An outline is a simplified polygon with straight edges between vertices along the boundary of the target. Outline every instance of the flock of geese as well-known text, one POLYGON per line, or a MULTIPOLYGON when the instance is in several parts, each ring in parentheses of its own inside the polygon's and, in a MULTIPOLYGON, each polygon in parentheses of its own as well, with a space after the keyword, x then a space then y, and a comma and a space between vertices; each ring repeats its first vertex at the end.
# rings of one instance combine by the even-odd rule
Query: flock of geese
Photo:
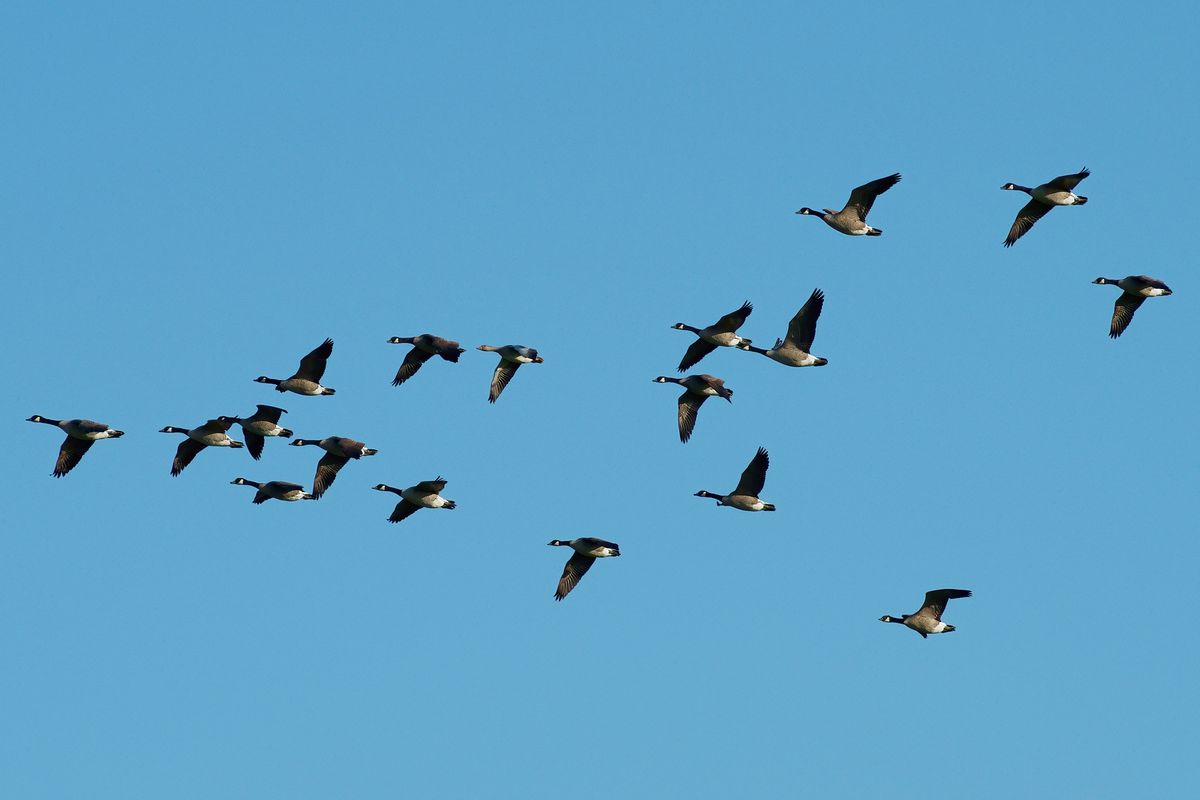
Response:
MULTIPOLYGON (((756 353, 789 367, 825 366, 829 361, 811 352, 825 296, 816 288, 771 348, 760 348, 738 332, 754 309, 748 301, 704 329, 678 322, 672 328, 692 333, 696 337, 681 358, 676 371, 685 373, 721 346, 756 353)), ((292 438, 294 432, 279 425, 285 409, 260 403, 250 417, 220 416, 196 427, 166 426, 160 432, 184 435, 171 463, 171 476, 178 476, 207 447, 245 448, 255 461, 261 458, 267 438, 292 438), (244 442, 231 439, 229 432, 235 424, 241 426, 244 442)), ((256 482, 239 476, 230 483, 256 489, 252 502, 318 500, 331 488, 340 470, 351 461, 375 455, 378 451, 348 437, 331 436, 321 439, 292 439, 291 446, 315 446, 324 451, 316 466, 310 493, 302 485, 283 481, 256 482)), ((1008 182, 1001 189, 1024 192, 1032 198, 1020 209, 1003 244, 1010 248, 1055 206, 1084 205, 1088 199, 1072 191, 1090 174, 1086 168, 1031 188, 1008 182)), ((875 200, 902 180, 898 172, 854 188, 842 210, 801 208, 795 214, 818 217, 840 234, 855 236, 881 236, 883 231, 866 223, 875 200)), ((720 377, 699 373, 680 378, 658 375, 653 382, 675 384, 683 389, 676 402, 679 440, 685 443, 692 437, 700 407, 712 396, 731 402, 733 392, 720 377)), ((66 434, 52 474, 62 478, 74 468, 96 441, 122 437, 124 432, 88 419, 60 420, 34 415, 28 421, 56 426, 66 434)), ((694 496, 715 500, 717 505, 748 512, 775 511, 776 506, 761 499, 770 462, 767 450, 760 447, 744 470, 735 489, 725 494, 702 490, 694 496)), ((1121 337, 1144 300, 1173 293, 1161 280, 1142 275, 1117 279, 1100 277, 1093 283, 1114 285, 1121 289, 1111 318, 1109 336, 1121 337)), ((553 540, 547 544, 572 549, 553 596, 560 601, 571 592, 597 559, 620 556, 620 545, 591 536, 567 540, 553 540)), ((334 342, 328 338, 302 358, 294 375, 283 379, 260 376, 254 381, 274 386, 277 392, 313 396, 333 396, 337 390, 321 384, 334 342)), ((390 344, 411 345, 392 382, 396 387, 411 379, 434 356, 455 364, 464 351, 458 342, 428 334, 389 338, 390 344)), ((402 489, 381 483, 372 488, 400 497, 388 521, 398 524, 422 508, 454 510, 456 502, 441 496, 448 482, 440 476, 402 489)), ((880 617, 883 622, 902 624, 923 636, 956 630, 941 619, 949 600, 972 596, 966 589, 938 589, 927 592, 921 608, 913 614, 880 617)), ((522 365, 544 363, 536 349, 518 345, 480 345, 477 349, 499 355, 489 388, 488 403, 495 403, 522 365)))

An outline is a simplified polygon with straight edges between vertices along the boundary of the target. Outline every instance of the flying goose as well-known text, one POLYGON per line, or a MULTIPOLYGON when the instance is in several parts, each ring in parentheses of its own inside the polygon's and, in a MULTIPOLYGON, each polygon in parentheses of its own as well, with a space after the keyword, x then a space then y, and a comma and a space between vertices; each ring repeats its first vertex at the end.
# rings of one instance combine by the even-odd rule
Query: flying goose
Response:
POLYGON ((412 349, 407 353, 393 380, 393 386, 399 386, 413 376, 427 360, 436 355, 449 362, 457 363, 464 349, 460 347, 458 342, 449 340, 426 333, 411 337, 392 336, 387 343, 413 345, 412 349))
POLYGON ((258 491, 252 500, 253 504, 261 504, 270 498, 284 501, 294 501, 315 499, 313 495, 304 491, 301 485, 289 482, 281 481, 258 482, 239 477, 230 482, 234 485, 254 486, 258 491))
POLYGON ((123 431, 111 429, 108 425, 84 419, 56 420, 33 414, 27 421, 52 425, 59 428, 68 435, 61 446, 52 475, 57 478, 65 475, 76 466, 95 441, 110 438, 118 438, 124 435, 123 431))
POLYGON ((333 350, 333 340, 328 338, 324 342, 309 353, 302 359, 296 373, 289 378, 283 380, 260 376, 254 381, 274 385, 279 392, 289 391, 306 396, 333 395, 335 390, 321 385, 320 381, 326 369, 327 361, 333 350))
POLYGON ((381 483, 371 488, 376 490, 394 493, 402 498, 396 505, 388 520, 393 523, 398 523, 422 508, 444 508, 450 510, 456 509, 456 502, 442 497, 440 493, 448 482, 439 476, 435 480, 423 481, 413 486, 402 489, 381 483))
POLYGON ((282 427, 278 424, 282 414, 288 413, 285 409, 263 404, 256 404, 257 411, 250 417, 246 418, 234 417, 229 418, 241 425, 244 435, 247 450, 254 460, 259 460, 264 449, 265 437, 280 437, 289 438, 293 437, 293 431, 282 427))
POLYGON ((716 396, 725 399, 731 403, 732 390, 725 388, 723 380, 708 374, 694 374, 681 379, 673 377, 661 376, 655 378, 652 382, 659 383, 671 383, 683 386, 685 390, 678 398, 678 424, 680 440, 685 443, 689 440, 695 425, 699 408, 708 397, 716 396))
POLYGON ((866 223, 867 216, 876 198, 901 180, 901 174, 895 174, 866 183, 853 189, 845 207, 840 212, 825 208, 822 213, 807 207, 799 209, 796 214, 817 216, 836 231, 848 235, 880 236, 884 231, 872 227, 866 223))
POLYGON ((715 499, 718 506, 728 506, 739 510, 755 512, 760 511, 776 511, 775 505, 763 501, 757 496, 763 489, 769 464, 768 452, 760 447, 742 474, 739 483, 733 492, 727 495, 722 495, 703 490, 696 493, 694 496, 715 499))
POLYGON ((930 634, 951 632, 955 630, 954 626, 941 621, 941 617, 950 599, 968 598, 972 596, 972 591, 961 589, 939 589, 927 591, 922 607, 913 615, 901 615, 900 619, 885 614, 879 621, 902 624, 917 632, 925 639, 930 634))
POLYGON ((288 444, 295 446, 303 446, 310 445, 317 446, 325 450, 326 454, 319 460, 313 483, 313 499, 319 500, 332 484, 341 468, 351 459, 358 459, 363 456, 372 456, 379 452, 375 449, 367 448, 363 442, 343 437, 334 436, 318 440, 295 439, 288 444))
POLYGON ((746 320, 753 310, 752 304, 746 301, 737 309, 724 315, 715 323, 703 329, 698 329, 684 323, 677 323, 671 328, 692 332, 699 338, 688 347, 677 368, 680 373, 687 371, 720 346, 735 347, 744 344, 750 344, 751 340, 737 335, 736 331, 746 320))
POLYGON ((530 363, 543 363, 544 359, 539 356, 536 349, 518 345, 508 345, 497 347, 486 345, 480 345, 477 349, 481 351, 497 353, 500 357, 490 385, 489 398, 489 403, 495 403, 521 364, 530 363))
POLYGON ((163 427, 159 432, 184 434, 187 438, 179 445, 172 463, 171 476, 178 476, 204 448, 209 446, 237 448, 245 447, 242 442, 232 440, 226 433, 236 421, 234 417, 224 416, 208 420, 202 425, 192 429, 174 426, 163 427))
POLYGON ((820 289, 815 289, 810 297, 789 323, 787 334, 784 339, 777 339, 774 347, 768 350, 755 347, 747 343, 738 345, 741 349, 762 354, 782 364, 794 367, 823 366, 829 363, 827 359, 811 355, 810 351, 815 337, 816 324, 823 308, 824 294, 820 289))
POLYGON ((620 556, 619 545, 595 537, 584 537, 566 541, 555 539, 548 543, 549 546, 569 546, 575 551, 566 564, 555 594, 555 600, 560 601, 567 596, 591 567, 597 558, 620 556))
POLYGON ((1086 204, 1088 198, 1074 194, 1072 190, 1084 179, 1091 174, 1085 166, 1079 173, 1059 176, 1048 182, 1031 189, 1011 182, 1001 186, 1002 190, 1012 190, 1024 192, 1032 198, 1019 212, 1004 242, 1004 247, 1010 247, 1020 238, 1031 229, 1033 225, 1055 206, 1086 204))
POLYGON ((1171 295, 1172 291, 1166 284, 1156 278, 1144 276, 1128 276, 1122 279, 1098 278, 1092 283, 1096 284, 1115 285, 1123 290, 1116 301, 1110 327, 1110 337, 1114 339, 1121 336, 1132 320, 1134 314, 1146 298, 1171 295))

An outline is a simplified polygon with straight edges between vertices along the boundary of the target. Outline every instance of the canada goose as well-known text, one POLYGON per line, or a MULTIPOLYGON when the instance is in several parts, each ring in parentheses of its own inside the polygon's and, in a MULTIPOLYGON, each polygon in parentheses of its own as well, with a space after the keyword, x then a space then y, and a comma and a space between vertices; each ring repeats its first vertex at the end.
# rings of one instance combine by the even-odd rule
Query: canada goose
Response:
POLYGON ((678 372, 684 372, 694 366, 719 346, 734 347, 744 344, 750 344, 751 340, 737 335, 736 331, 746 320, 753 310, 752 304, 746 301, 736 310, 724 315, 715 323, 703 329, 698 329, 683 323, 676 323, 672 329, 688 331, 700 337, 688 347, 677 368, 678 372))
POLYGON ((811 355, 810 351, 815 337, 816 324, 823 308, 824 296, 820 289, 815 289, 810 297, 789 323, 787 334, 784 339, 777 339, 774 348, 766 350, 752 346, 748 343, 739 345, 740 349, 762 354, 782 364, 794 367, 823 366, 829 363, 827 359, 811 355))
POLYGON ((569 546, 575 551, 566 564, 555 594, 555 600, 560 601, 567 596, 591 567, 597 558, 620 556, 619 545, 595 537, 584 537, 566 541, 555 539, 548 543, 549 546, 569 546))
POLYGON ((1114 339, 1121 336, 1132 320, 1134 314, 1146 298, 1171 295, 1172 291, 1166 284, 1156 278, 1144 276, 1128 276, 1122 279, 1115 279, 1100 277, 1093 281, 1094 284, 1116 285, 1123 290, 1116 301, 1110 327, 1110 337, 1114 339))
POLYGON ((123 431, 111 429, 108 425, 84 419, 56 420, 33 414, 27 421, 54 425, 66 433, 67 437, 61 446, 52 475, 57 478, 65 475, 76 466, 95 441, 110 438, 118 438, 124 435, 123 431))
POLYGON ((476 349, 487 352, 495 352, 500 356, 500 360, 494 372, 489 391, 489 402, 494 404, 521 364, 530 363, 543 363, 544 359, 539 356, 536 349, 518 345, 508 345, 497 347, 486 345, 481 345, 476 349))
POLYGON ((252 486, 258 490, 252 501, 255 504, 261 504, 270 498, 284 501, 294 501, 315 499, 313 495, 304 491, 302 485, 281 481, 257 482, 240 477, 233 480, 230 484, 252 486))
POLYGON ((1086 204, 1088 198, 1074 194, 1072 190, 1084 179, 1091 174, 1086 167, 1074 174, 1063 175, 1031 189, 1011 182, 1001 186, 1002 190, 1012 190, 1024 192, 1032 198, 1019 212, 1004 242, 1004 247, 1010 247, 1029 230, 1032 226, 1055 206, 1086 204))
POLYGON ((422 508, 444 508, 450 510, 456 509, 456 502, 439 496, 448 482, 439 476, 435 480, 423 481, 413 486, 402 489, 381 483, 371 488, 376 490, 395 493, 402 498, 396 505, 388 520, 393 523, 398 523, 422 508))
POLYGON ((159 432, 184 434, 187 438, 179 445, 172 463, 171 476, 178 476, 204 448, 209 446, 237 448, 245 447, 242 442, 232 440, 226 433, 236 420, 232 417, 224 416, 208 420, 202 425, 192 429, 170 426, 162 428, 159 432))
POLYGON ((881 236, 883 231, 866 224, 866 218, 876 198, 901 180, 901 174, 895 174, 866 183, 853 189, 845 207, 840 212, 823 208, 823 214, 805 206, 795 213, 801 215, 816 215, 837 232, 849 235, 881 236))
POLYGON ((901 615, 900 619, 887 615, 881 616, 880 621, 903 624, 926 638, 930 634, 953 632, 955 627, 941 621, 941 617, 949 600, 954 599, 972 597, 972 591, 961 589, 940 589, 928 591, 923 604, 919 611, 911 615, 901 615))
POLYGON ((347 438, 334 436, 318 440, 295 439, 288 444, 295 446, 303 446, 310 445, 317 446, 325 450, 326 454, 319 460, 313 483, 313 499, 320 499, 336 479, 338 471, 351 459, 358 459, 363 456, 373 456, 379 451, 367 447, 362 442, 347 438))
POLYGON ((282 427, 278 424, 282 414, 288 413, 285 409, 263 404, 257 404, 255 414, 248 418, 233 417, 229 418, 241 425, 244 435, 247 450, 254 460, 259 460, 263 451, 265 441, 265 437, 280 437, 289 438, 293 437, 293 431, 282 427))
POLYGON ((723 380, 708 374, 694 374, 682 379, 664 376, 657 377, 651 382, 660 383, 671 383, 683 386, 686 390, 678 397, 678 424, 680 440, 685 443, 689 440, 696 422, 697 414, 700 407, 708 397, 716 396, 725 399, 731 403, 732 390, 725 388, 723 380))
POLYGON ((739 510, 755 512, 760 511, 776 511, 775 505, 763 502, 757 495, 762 491, 769 466, 769 459, 767 451, 760 447, 742 474, 739 483, 733 492, 727 495, 722 495, 702 490, 694 496, 715 499, 718 506, 728 506, 739 510))
POLYGON ((429 334, 423 334, 413 337, 391 337, 387 342, 394 344, 412 344, 413 348, 407 353, 393 380, 393 386, 399 386, 414 375, 427 360, 436 355, 449 362, 457 363, 464 349, 456 342, 429 334))
POLYGON ((292 377, 283 380, 260 376, 254 381, 274 385, 279 392, 289 391, 306 396, 333 395, 335 390, 321 385, 320 381, 324 373, 333 348, 333 340, 328 338, 324 342, 309 353, 301 360, 298 370, 292 377))

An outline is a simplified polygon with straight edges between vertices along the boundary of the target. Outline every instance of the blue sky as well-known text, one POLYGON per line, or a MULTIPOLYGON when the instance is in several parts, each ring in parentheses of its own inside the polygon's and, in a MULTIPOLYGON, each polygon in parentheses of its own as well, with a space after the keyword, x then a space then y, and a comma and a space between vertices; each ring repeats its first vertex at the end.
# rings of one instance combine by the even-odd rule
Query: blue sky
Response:
POLYGON ((1196 208, 1195 4, 1008 4, 993 11, 965 8, 526 4, 513 8, 206 4, 9 6, 0 15, 5 193, 1 194, 9 388, 0 399, 10 444, 0 576, 0 793, 16 798, 411 797, 1068 797, 1193 796, 1196 510, 1193 212, 1196 208), (346 468, 320 503, 255 505, 233 477, 310 483, 318 452, 269 440, 261 463, 238 451, 204 451, 179 479, 167 475, 178 439, 157 430, 250 411, 276 401, 299 437, 354 436, 381 453, 346 468), (706 325, 748 298, 756 307, 743 332, 769 344, 816 286, 827 296, 814 348, 830 365, 801 371, 723 349, 699 365, 735 390, 733 405, 708 403, 687 446, 676 437, 674 387, 658 387, 692 339, 670 324, 706 325), (998 190, 1007 180, 1031 185, 1088 165, 1087 207, 1054 210, 1010 251, 1000 247, 1023 196, 998 190), (793 212, 802 205, 840 207, 852 186, 899 170, 905 177, 871 211, 882 239, 849 239, 793 212), (100 419, 128 433, 97 445, 66 479, 49 477, 61 434, 23 421, 32 414, 100 419), (776 514, 742 514, 690 496, 698 489, 728 490, 760 444, 772 453, 764 496, 776 514), (600 562, 561 605, 551 599, 566 553, 545 542, 585 534, 620 542, 623 557, 600 562), (337 341, 326 377, 335 398, 282 397, 252 378, 282 376, 327 335, 337 341), (1106 336, 1116 290, 1089 281, 1145 273, 1168 282, 1175 296, 1147 302, 1120 341, 1106 336), (384 341, 428 331, 462 341, 461 363, 432 362, 400 390, 389 383, 405 351, 384 341), (404 486, 442 474, 458 507, 387 524, 394 497, 368 490, 376 482, 404 486), (877 617, 915 611, 927 588, 973 588, 945 614, 959 631, 925 640, 877 617), (495 357, 472 349, 480 343, 537 346, 547 362, 522 369, 493 408, 485 400, 495 357))

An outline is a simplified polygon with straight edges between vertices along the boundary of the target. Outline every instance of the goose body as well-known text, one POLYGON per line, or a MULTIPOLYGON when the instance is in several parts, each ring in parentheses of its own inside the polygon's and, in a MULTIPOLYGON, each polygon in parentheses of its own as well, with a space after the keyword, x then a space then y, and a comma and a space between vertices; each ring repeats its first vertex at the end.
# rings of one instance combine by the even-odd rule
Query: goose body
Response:
POLYGON ((1085 167, 1077 173, 1059 176, 1051 181, 1032 188, 1009 182, 1002 186, 1002 190, 1020 191, 1029 195, 1031 199, 1019 212, 1004 242, 1004 247, 1010 247, 1031 229, 1033 225, 1055 206, 1080 205, 1087 203, 1087 197, 1077 195, 1072 191, 1079 183, 1090 175, 1090 171, 1085 167))
POLYGON ((844 208, 839 211, 824 209, 820 212, 805 206, 794 213, 801 215, 811 215, 819 218, 836 231, 843 234, 855 236, 880 236, 884 232, 867 224, 866 220, 876 198, 901 180, 901 174, 895 174, 875 180, 854 188, 844 208))
POLYGON ((336 390, 323 386, 320 382, 326 369, 327 361, 333 351, 333 340, 328 338, 324 342, 309 353, 301 361, 299 367, 294 375, 286 379, 276 379, 261 375, 254 381, 274 385, 277 391, 282 392, 288 391, 306 396, 334 395, 336 390))
POLYGON ((879 619, 883 622, 902 624, 926 638, 932 634, 953 632, 955 627, 942 621, 941 617, 950 599, 966 598, 972 596, 972 591, 961 589, 940 589, 927 591, 922 607, 914 614, 897 617, 885 615, 879 619))
POLYGON ((313 483, 313 499, 320 499, 336 479, 337 473, 352 459, 375 455, 379 451, 368 447, 362 442, 348 438, 333 436, 319 440, 295 439, 289 443, 293 446, 316 446, 326 451, 318 463, 313 483))
POLYGON ((393 344, 412 344, 412 348, 406 355, 393 380, 393 385, 398 387, 414 375, 426 361, 436 355, 449 362, 457 363, 464 350, 457 342, 429 334, 421 334, 413 337, 391 337, 387 342, 393 344))
POLYGON ((248 418, 232 417, 231 419, 241 425, 247 450, 254 460, 259 460, 264 449, 265 437, 276 437, 291 438, 294 432, 279 425, 280 416, 288 412, 284 409, 264 404, 258 404, 255 414, 248 418))
POLYGON ((554 596, 556 601, 560 601, 566 597, 591 567, 597 558, 617 557, 621 555, 618 544, 590 536, 569 540, 553 540, 547 544, 553 546, 566 546, 572 548, 574 552, 567 562, 565 566, 554 596))
POLYGON ((106 424, 84 419, 57 420, 33 414, 27 421, 52 425, 63 431, 66 435, 59 452, 52 475, 57 478, 64 476, 74 468, 95 442, 103 439, 118 438, 124 435, 123 431, 113 429, 106 424))
POLYGON ((203 425, 191 429, 175 426, 166 426, 159 432, 184 434, 187 438, 179 445, 172 463, 171 474, 174 477, 179 475, 204 448, 211 447, 243 448, 244 444, 229 437, 227 432, 235 421, 234 417, 223 416, 206 421, 203 425))
POLYGON ((718 506, 726 506, 739 510, 752 512, 776 510, 775 504, 765 502, 758 497, 765 484, 766 473, 769 467, 769 459, 767 451, 760 447, 744 471, 735 490, 725 496, 704 490, 697 492, 695 496, 716 500, 718 506))
POLYGON ((442 497, 440 493, 447 486, 447 481, 439 476, 435 480, 421 482, 413 486, 402 488, 393 487, 382 483, 371 488, 376 490, 390 492, 401 497, 388 520, 393 523, 398 523, 422 508, 454 510, 457 505, 455 501, 442 497))
POLYGON ((810 351, 815 337, 816 325, 823 308, 824 294, 820 289, 815 289, 810 297, 790 322, 785 337, 777 340, 774 348, 764 349, 748 344, 739 345, 740 349, 761 354, 779 363, 793 367, 823 366, 829 363, 827 359, 812 355, 810 351))
POLYGON ((677 406, 677 417, 680 440, 686 443, 691 437, 696 421, 699 408, 709 397, 719 397, 731 403, 732 390, 725 387, 723 379, 707 374, 694 374, 681 379, 667 376, 656 377, 652 382, 661 383, 673 383, 684 387, 684 392, 679 396, 677 406))
POLYGON ((497 347, 486 345, 480 345, 477 349, 481 351, 498 353, 500 360, 495 369, 489 391, 489 403, 495 403, 498 398, 522 364, 533 363, 543 363, 544 359, 539 355, 536 349, 518 345, 508 345, 497 347))
POLYGON ((1163 281, 1143 275, 1116 279, 1100 277, 1093 281, 1094 284, 1115 285, 1122 289, 1122 293, 1117 298, 1110 324, 1110 337, 1115 339, 1122 335, 1131 322, 1135 312, 1147 298, 1172 295, 1172 291, 1163 281))
POLYGON ((292 502, 302 500, 315 499, 313 495, 304 491, 303 486, 290 482, 280 481, 258 482, 239 477, 230 482, 234 485, 240 485, 256 487, 257 491, 252 501, 255 504, 261 504, 270 499, 292 502))
POLYGON ((690 332, 699 337, 687 349, 677 368, 678 372, 685 372, 719 347, 736 347, 744 344, 749 345, 751 340, 736 334, 737 330, 746 320, 753 310, 752 304, 747 301, 739 308, 723 316, 715 323, 703 329, 699 329, 683 323, 677 323, 671 328, 690 332))

